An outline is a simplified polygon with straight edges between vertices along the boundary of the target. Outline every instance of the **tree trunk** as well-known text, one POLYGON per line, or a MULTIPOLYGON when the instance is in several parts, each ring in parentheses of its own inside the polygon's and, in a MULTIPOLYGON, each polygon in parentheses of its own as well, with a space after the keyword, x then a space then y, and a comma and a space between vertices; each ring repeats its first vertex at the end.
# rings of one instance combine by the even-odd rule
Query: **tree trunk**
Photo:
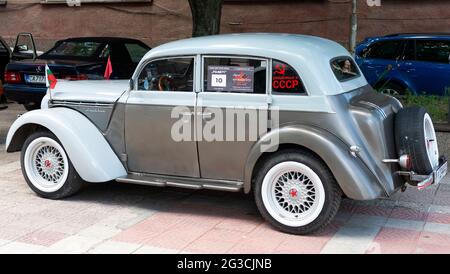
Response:
POLYGON ((221 15, 223 0, 189 0, 190 7, 192 12, 193 26, 193 31, 192 36, 195 37, 209 35, 218 34, 220 31, 220 27, 221 15))
POLYGON ((353 53, 355 52, 357 36, 357 0, 352 0, 352 7, 351 20, 350 18, 351 24, 350 29, 349 48, 350 52, 353 53))

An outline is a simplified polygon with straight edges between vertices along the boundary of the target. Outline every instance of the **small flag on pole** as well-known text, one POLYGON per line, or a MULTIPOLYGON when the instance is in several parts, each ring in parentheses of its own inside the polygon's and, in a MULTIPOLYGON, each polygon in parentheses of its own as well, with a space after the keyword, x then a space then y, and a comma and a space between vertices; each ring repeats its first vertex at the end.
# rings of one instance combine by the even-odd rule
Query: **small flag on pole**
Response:
POLYGON ((56 78, 48 66, 47 64, 45 67, 46 81, 46 85, 50 90, 55 88, 56 84, 57 84, 57 80, 56 78))
POLYGON ((109 80, 112 73, 112 66, 110 57, 109 55, 108 59, 104 75, 104 78, 107 80, 109 80))

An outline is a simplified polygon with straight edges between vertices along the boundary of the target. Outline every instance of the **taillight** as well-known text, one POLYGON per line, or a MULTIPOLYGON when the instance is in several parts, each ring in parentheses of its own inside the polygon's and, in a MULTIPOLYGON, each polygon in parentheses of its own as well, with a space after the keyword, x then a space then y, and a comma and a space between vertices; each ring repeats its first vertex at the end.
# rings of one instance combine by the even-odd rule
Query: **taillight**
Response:
POLYGON ((71 81, 85 80, 88 80, 88 76, 84 74, 80 74, 76 75, 62 75, 59 77, 57 78, 71 81))
POLYGON ((14 84, 20 83, 22 80, 19 72, 6 71, 4 74, 4 77, 5 83, 14 84))

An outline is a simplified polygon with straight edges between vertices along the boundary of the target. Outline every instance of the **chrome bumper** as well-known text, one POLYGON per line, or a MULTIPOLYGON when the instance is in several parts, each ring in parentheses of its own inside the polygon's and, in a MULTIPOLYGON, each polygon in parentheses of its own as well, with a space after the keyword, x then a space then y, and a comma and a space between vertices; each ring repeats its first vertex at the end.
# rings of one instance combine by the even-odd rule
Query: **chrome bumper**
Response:
POLYGON ((448 164, 447 157, 441 156, 439 159, 439 163, 438 167, 434 169, 432 173, 427 175, 421 175, 417 174, 413 171, 397 171, 396 174, 406 177, 407 182, 415 187, 419 190, 425 189, 427 187, 433 184, 439 184, 440 182, 447 173, 448 164))

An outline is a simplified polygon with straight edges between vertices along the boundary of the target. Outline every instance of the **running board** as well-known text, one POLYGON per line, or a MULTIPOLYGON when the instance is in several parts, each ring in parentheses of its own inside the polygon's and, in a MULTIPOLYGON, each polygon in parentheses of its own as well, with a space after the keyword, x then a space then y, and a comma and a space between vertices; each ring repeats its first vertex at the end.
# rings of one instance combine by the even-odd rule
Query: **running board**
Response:
POLYGON ((123 177, 117 178, 116 181, 122 183, 136 184, 153 186, 164 187, 168 186, 173 187, 192 189, 198 190, 199 189, 206 189, 223 191, 238 192, 243 189, 243 182, 238 181, 218 180, 213 180, 197 178, 180 177, 174 176, 155 175, 145 174, 133 173, 123 177))

